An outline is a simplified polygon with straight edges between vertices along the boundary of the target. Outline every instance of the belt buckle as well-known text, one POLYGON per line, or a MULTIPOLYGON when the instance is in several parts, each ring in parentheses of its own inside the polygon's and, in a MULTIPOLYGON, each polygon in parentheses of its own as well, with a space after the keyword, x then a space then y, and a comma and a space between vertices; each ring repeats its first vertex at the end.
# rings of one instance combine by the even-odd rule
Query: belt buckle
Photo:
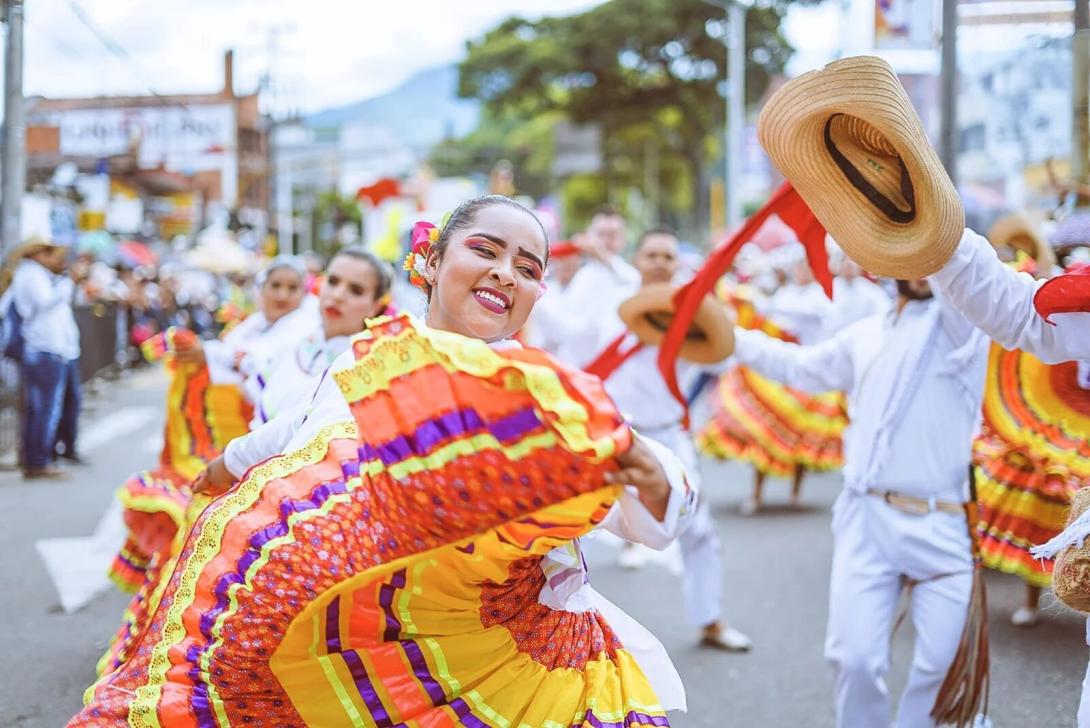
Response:
POLYGON ((920 503, 910 496, 905 496, 892 491, 886 491, 884 498, 885 502, 893 508, 901 512, 911 515, 922 516, 927 515, 930 511, 928 503, 920 503))

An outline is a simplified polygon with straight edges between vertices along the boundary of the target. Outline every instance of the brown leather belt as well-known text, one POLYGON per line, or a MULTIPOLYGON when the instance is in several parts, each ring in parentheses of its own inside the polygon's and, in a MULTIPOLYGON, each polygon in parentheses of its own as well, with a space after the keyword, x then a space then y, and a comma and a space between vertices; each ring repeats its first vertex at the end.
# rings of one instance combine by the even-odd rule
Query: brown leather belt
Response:
POLYGON ((964 504, 917 497, 890 491, 875 489, 868 489, 866 494, 881 498, 892 507, 905 513, 916 515, 925 515, 933 511, 939 511, 959 515, 964 513, 964 504))

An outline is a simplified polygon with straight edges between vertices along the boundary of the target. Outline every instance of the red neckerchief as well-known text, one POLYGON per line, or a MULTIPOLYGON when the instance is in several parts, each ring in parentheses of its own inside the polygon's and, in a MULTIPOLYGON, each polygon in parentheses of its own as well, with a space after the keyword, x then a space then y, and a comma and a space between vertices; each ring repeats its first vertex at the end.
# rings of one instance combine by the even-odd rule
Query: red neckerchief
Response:
POLYGON ((778 215, 783 222, 792 228, 805 248, 808 262, 816 280, 820 283, 828 296, 832 299, 832 278, 829 271, 825 242, 826 231, 794 188, 786 181, 772 196, 764 206, 750 217, 735 234, 718 245, 692 280, 674 295, 675 315, 660 346, 658 366, 669 389, 677 401, 687 408, 687 404, 677 382, 676 361, 689 328, 702 300, 714 287, 719 278, 728 271, 739 249, 750 240, 772 214, 778 215))
POLYGON ((585 371, 598 377, 604 382, 621 366, 644 347, 643 343, 638 340, 625 347, 625 342, 631 334, 626 330, 619 335, 596 359, 584 368, 585 371))
POLYGON ((1069 272, 1050 279, 1040 286, 1033 298, 1033 305, 1037 311, 1048 324, 1055 325, 1050 318, 1053 314, 1061 313, 1090 312, 1090 265, 1085 264, 1071 267, 1069 272))

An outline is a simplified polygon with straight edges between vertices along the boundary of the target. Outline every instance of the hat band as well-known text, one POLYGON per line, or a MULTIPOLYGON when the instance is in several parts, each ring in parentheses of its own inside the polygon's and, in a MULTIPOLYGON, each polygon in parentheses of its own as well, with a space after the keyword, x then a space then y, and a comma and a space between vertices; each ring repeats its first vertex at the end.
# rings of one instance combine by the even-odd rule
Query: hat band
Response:
POLYGON ((916 209, 913 184, 907 171, 902 164, 900 182, 901 192, 910 207, 907 211, 900 208, 866 179, 861 173, 836 146, 831 137, 831 125, 834 119, 844 114, 833 114, 826 122, 823 133, 825 146, 836 164, 851 184, 865 196, 869 201, 892 221, 898 223, 909 223, 916 218, 916 209))
MULTIPOLYGON (((668 330, 674 316, 673 312, 657 311, 649 311, 643 315, 648 323, 654 328, 659 331, 664 332, 668 330)), ((707 337, 703 331, 696 327, 691 326, 686 333, 685 339, 689 341, 706 341, 707 337)))

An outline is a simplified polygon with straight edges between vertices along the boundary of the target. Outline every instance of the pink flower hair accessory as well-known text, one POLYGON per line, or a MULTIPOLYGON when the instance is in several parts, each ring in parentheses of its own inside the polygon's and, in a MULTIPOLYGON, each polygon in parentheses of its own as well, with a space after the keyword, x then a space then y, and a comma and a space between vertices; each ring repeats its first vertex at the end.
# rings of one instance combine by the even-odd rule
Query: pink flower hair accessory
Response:
POLYGON ((411 249, 404 262, 403 268, 408 272, 410 283, 425 291, 427 284, 425 273, 425 266, 427 257, 432 245, 438 241, 441 230, 430 222, 421 221, 414 224, 411 235, 411 249))

